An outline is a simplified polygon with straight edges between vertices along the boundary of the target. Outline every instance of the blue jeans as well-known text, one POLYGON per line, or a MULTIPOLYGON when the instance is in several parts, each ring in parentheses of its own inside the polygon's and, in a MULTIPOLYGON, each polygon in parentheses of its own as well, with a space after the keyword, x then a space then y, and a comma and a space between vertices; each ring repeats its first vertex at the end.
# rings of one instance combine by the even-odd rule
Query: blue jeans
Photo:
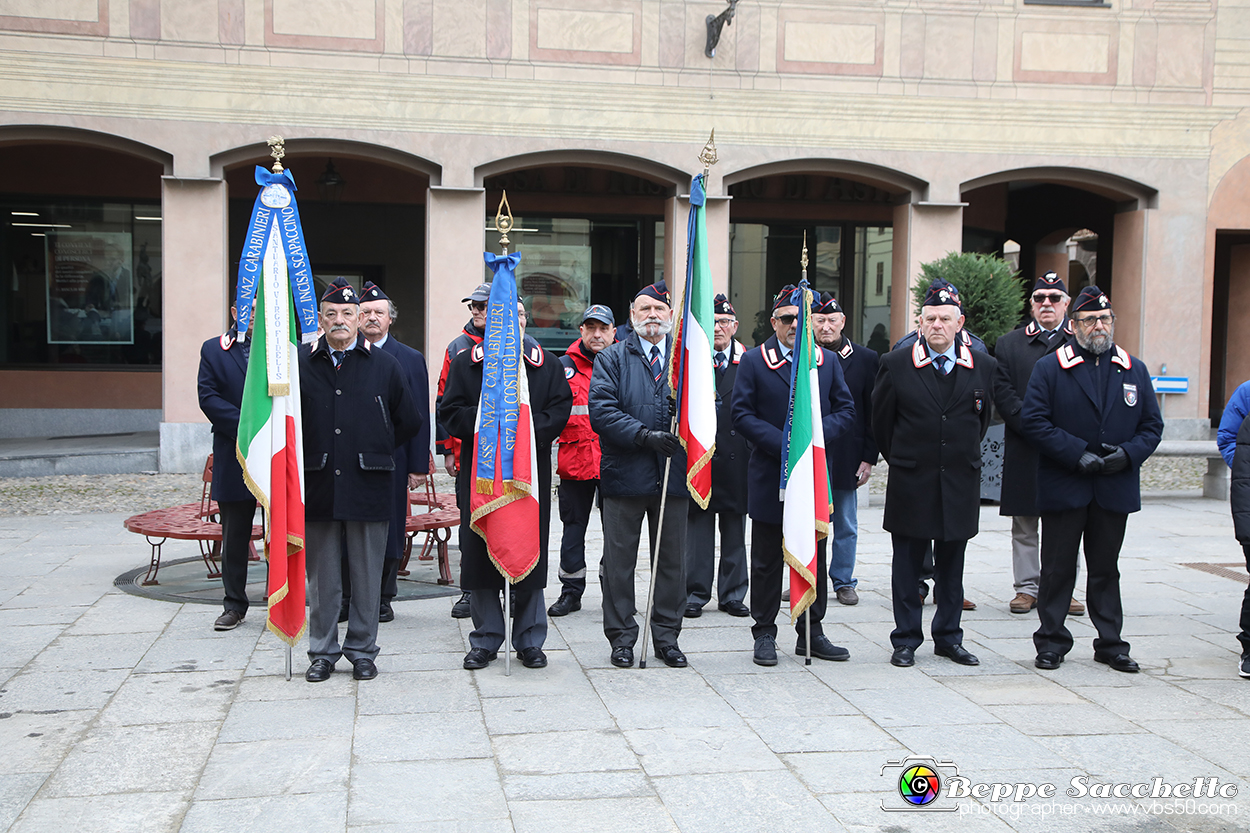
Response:
POLYGON ((853 576, 856 558, 857 538, 857 490, 832 490, 834 513, 832 519, 833 538, 829 551, 829 573, 835 591, 845 587, 855 588, 857 581, 853 576))

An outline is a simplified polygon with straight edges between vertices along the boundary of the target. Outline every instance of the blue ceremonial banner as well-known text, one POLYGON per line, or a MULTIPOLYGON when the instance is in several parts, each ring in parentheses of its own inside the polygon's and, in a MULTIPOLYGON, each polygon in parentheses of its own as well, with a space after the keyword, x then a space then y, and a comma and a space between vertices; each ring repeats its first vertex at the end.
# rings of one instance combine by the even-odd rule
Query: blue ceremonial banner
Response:
POLYGON ((254 205, 239 266, 236 296, 237 326, 239 341, 245 340, 252 313, 252 305, 270 235, 277 235, 282 250, 285 254, 295 310, 304 342, 310 340, 317 330, 317 306, 311 270, 294 193, 297 189, 291 172, 272 173, 257 165, 255 179, 261 190, 254 205))
POLYGON ((479 427, 476 475, 479 489, 494 481, 496 459, 505 483, 513 479, 513 469, 520 412, 519 378, 521 371, 522 339, 517 308, 517 292, 515 270, 521 259, 519 252, 501 256, 486 252, 484 256, 486 263, 494 271, 483 341, 483 375, 479 414, 479 427))

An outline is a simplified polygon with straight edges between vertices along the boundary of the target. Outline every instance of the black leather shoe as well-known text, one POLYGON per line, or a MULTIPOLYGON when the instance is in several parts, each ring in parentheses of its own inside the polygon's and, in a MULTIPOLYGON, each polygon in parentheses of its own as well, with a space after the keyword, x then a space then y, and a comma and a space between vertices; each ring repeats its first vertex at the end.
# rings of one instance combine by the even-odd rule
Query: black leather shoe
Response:
POLYGON ((358 680, 371 680, 377 677, 378 670, 373 660, 367 657, 363 657, 353 661, 353 679, 358 680))
POLYGON ((466 591, 462 593, 461 598, 454 603, 451 613, 452 618, 461 619, 469 618, 471 614, 470 609, 470 593, 466 591))
POLYGON ((687 604, 683 614, 684 618, 697 618, 701 617, 703 610, 702 606, 695 604, 687 604))
POLYGON ((915 662, 915 652, 914 648, 906 646, 901 646, 894 649, 890 661, 891 664, 897 667, 912 667, 915 662))
POLYGON ((341 603, 338 618, 338 623, 344 623, 348 621, 350 604, 350 599, 344 599, 341 603))
POLYGON ((743 602, 734 600, 718 604, 718 609, 734 617, 746 617, 750 615, 750 611, 743 602))
POLYGON ((542 668, 548 666, 548 661, 544 652, 539 647, 529 647, 517 652, 516 656, 526 668, 542 668))
POLYGON ((628 668, 633 666, 634 660, 634 656, 632 648, 627 646, 621 646, 613 649, 611 655, 611 661, 612 665, 620 668, 628 668))
POLYGON ((1140 670, 1138 663, 1131 658, 1126 652, 1109 657, 1111 658, 1095 655, 1095 661, 1109 666, 1115 670, 1127 673, 1136 673, 1140 670))
POLYGON ((758 665, 768 667, 777 665, 778 661, 776 650, 775 639, 769 635, 763 635, 755 639, 753 662, 758 665))
POLYGON ((321 682, 329 679, 334 670, 334 664, 326 659, 315 659, 310 665, 306 672, 305 677, 306 681, 311 682, 321 682))
MULTIPOLYGON (((812 637, 811 655, 816 658, 828 661, 844 661, 850 658, 849 650, 845 648, 832 644, 824 634, 819 634, 812 637)), ((807 657, 806 643, 800 638, 796 645, 795 652, 797 656, 807 657)))
POLYGON ((1048 651, 1039 652, 1035 660, 1035 667, 1044 670, 1056 670, 1064 660, 1063 656, 1056 652, 1048 651))
POLYGON ((385 599, 380 602, 379 611, 379 622, 382 623, 393 621, 395 617, 391 602, 385 599))
POLYGON ((969 666, 975 666, 979 665, 979 659, 974 655, 969 652, 960 645, 954 645, 944 648, 935 646, 934 655, 945 657, 960 665, 969 666))
POLYGON ((565 616, 582 608, 580 597, 572 592, 565 591, 561 593, 557 601, 550 606, 547 612, 550 617, 560 617, 565 616))
POLYGON ((497 658, 497 652, 493 651, 487 651, 481 648, 472 648, 466 655, 463 662, 463 667, 468 670, 476 670, 486 668, 490 662, 497 658))
POLYGON ((687 659, 682 651, 675 645, 669 645, 665 646, 657 647, 655 654, 656 658, 662 660, 667 666, 675 668, 683 668, 688 666, 687 659))

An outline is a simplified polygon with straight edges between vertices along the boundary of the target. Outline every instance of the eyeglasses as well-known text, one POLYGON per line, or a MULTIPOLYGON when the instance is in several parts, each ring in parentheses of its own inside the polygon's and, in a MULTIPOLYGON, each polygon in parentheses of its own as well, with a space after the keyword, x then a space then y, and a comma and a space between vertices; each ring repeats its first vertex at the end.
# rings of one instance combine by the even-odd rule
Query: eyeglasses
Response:
POLYGON ((1109 327, 1114 322, 1115 318, 1114 314, 1109 313, 1100 315, 1074 319, 1077 324, 1087 328, 1093 328, 1095 324, 1101 324, 1105 327, 1109 327))
POLYGON ((473 311, 485 311, 488 305, 484 302, 470 302, 468 306, 473 311))
POLYGON ((714 324, 714 328, 728 328, 737 322, 735 318, 722 318, 720 319, 715 319, 714 324))
POLYGON ((1060 293, 1037 293, 1032 296, 1032 301, 1037 304, 1042 304, 1048 300, 1053 305, 1057 305, 1066 297, 1060 293))
POLYGON ((795 322, 798 316, 794 314, 784 314, 773 318, 784 326, 790 326, 795 322))

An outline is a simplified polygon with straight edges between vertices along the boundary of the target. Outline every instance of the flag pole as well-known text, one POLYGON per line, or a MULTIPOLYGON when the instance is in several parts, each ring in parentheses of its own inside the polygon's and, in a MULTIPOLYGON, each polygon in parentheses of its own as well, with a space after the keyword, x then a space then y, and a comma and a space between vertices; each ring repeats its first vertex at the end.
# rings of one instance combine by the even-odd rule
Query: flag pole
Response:
MULTIPOLYGON (((504 667, 506 676, 510 676, 511 670, 512 646, 512 632, 513 626, 511 605, 512 589, 506 575, 504 575, 504 591, 505 640, 503 645, 505 657, 504 667)), ((503 256, 507 256, 510 242, 507 235, 514 225, 514 220, 504 189, 495 220, 496 230, 501 234, 500 241, 503 256)), ((523 362, 519 366, 519 372, 526 373, 523 362)), ((520 348, 523 356, 524 350, 523 343, 520 348)))
MULTIPOLYGON (((808 310, 807 280, 808 252, 805 229, 804 234, 801 262, 802 271, 801 273, 802 301, 804 305, 800 310, 800 315, 804 315, 808 310)), ((810 666, 812 662, 811 619, 811 603, 805 611, 805 643, 806 649, 805 666, 810 666)), ((800 320, 810 328, 810 316, 804 316, 806 320, 800 320)), ((808 337, 806 332, 803 332, 804 338, 808 337)))

